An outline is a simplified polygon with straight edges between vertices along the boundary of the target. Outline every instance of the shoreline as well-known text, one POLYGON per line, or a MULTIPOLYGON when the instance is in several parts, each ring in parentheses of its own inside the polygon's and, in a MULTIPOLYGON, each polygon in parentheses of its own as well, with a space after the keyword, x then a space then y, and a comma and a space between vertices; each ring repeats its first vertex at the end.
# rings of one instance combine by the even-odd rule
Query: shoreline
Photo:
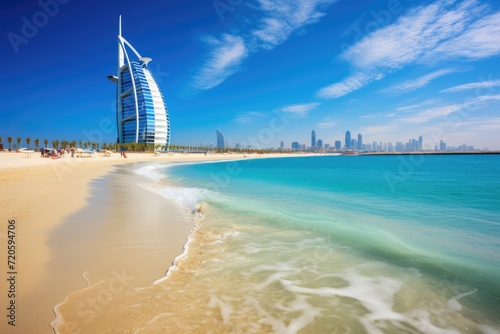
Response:
POLYGON ((140 186, 141 183, 149 181, 134 172, 148 162, 138 164, 128 164, 118 167, 104 178, 94 182, 91 200, 88 206, 75 213, 61 226, 52 233, 54 241, 66 235, 66 245, 57 246, 55 241, 53 260, 59 265, 66 263, 65 270, 75 273, 72 278, 76 281, 81 275, 87 281, 80 280, 80 286, 73 288, 54 308, 55 317, 51 322, 51 327, 55 329, 62 327, 62 332, 69 332, 67 323, 71 323, 71 331, 84 325, 111 302, 121 297, 122 292, 130 290, 141 290, 166 276, 175 259, 181 252, 193 228, 192 217, 172 202, 140 186), (83 295, 76 309, 70 312, 65 312, 66 304, 71 303, 73 295, 83 295), (71 236, 76 231, 79 237, 71 236), (68 258, 68 252, 73 254, 68 258))
MULTIPOLYGON (((127 159, 121 158, 119 154, 114 154, 110 157, 82 158, 71 158, 67 157, 55 160, 33 156, 29 159, 26 154, 0 152, 0 181, 2 188, 0 199, 3 209, 1 213, 0 230, 0 244, 6 245, 8 221, 14 219, 17 225, 18 260, 16 264, 18 289, 15 301, 18 306, 16 313, 16 327, 8 326, 6 320, 0 323, 1 333, 8 333, 12 330, 21 332, 54 333, 49 324, 54 318, 53 308, 62 301, 65 296, 72 292, 65 289, 68 285, 81 287, 85 282, 80 273, 76 279, 66 282, 64 277, 54 277, 55 271, 66 272, 58 263, 51 263, 52 259, 53 242, 65 242, 62 240, 50 241, 51 234, 59 228, 65 225, 70 217, 90 205, 93 181, 107 177, 120 166, 132 164, 136 162, 160 162, 165 163, 219 161, 227 161, 239 159, 303 156, 303 154, 276 155, 222 154, 175 154, 159 157, 146 153, 129 153, 127 159), (40 282, 46 282, 46 286, 40 286, 40 282), (37 295, 37 300, 31 299, 37 295)), ((8 305, 7 294, 1 291, 0 306, 8 305)), ((7 264, 7 254, 4 250, 0 255, 0 262, 7 264)), ((177 250, 176 257, 183 254, 182 246, 177 250)), ((164 269, 163 274, 167 273, 172 263, 163 263, 170 266, 164 269)), ((182 240, 182 245, 186 243, 187 234, 182 240)))
MULTIPOLYGON (((203 254, 207 249, 198 245, 215 244, 210 235, 197 230, 197 223, 193 214, 181 219, 180 211, 189 212, 178 208, 177 197, 186 198, 185 194, 174 191, 169 193, 155 192, 153 187, 141 187, 141 178, 149 185, 152 179, 134 172, 142 166, 166 165, 170 163, 203 163, 212 161, 200 156, 190 159, 183 157, 160 159, 141 154, 129 160, 86 159, 79 164, 66 166, 63 161, 35 166, 0 169, 2 188, 0 199, 6 209, 1 218, 0 244, 4 244, 8 217, 3 217, 4 213, 17 212, 19 250, 22 260, 19 264, 19 273, 18 326, 4 329, 6 322, 0 325, 1 333, 54 333, 49 323, 55 328, 62 323, 59 333, 93 332, 105 328, 136 328, 135 325, 143 325, 145 330, 166 322, 173 328, 181 328, 169 314, 182 314, 179 323, 192 321, 191 316, 183 314, 180 300, 181 291, 208 291, 190 280, 191 275, 197 276, 200 265, 185 258, 188 251, 203 254), (194 235, 202 241, 190 247, 194 235), (182 270, 174 270, 178 261, 182 270), (69 167, 70 171, 52 166, 69 167), (157 314, 144 311, 161 310, 157 314)), ((251 158, 233 155, 218 155, 216 161, 227 162, 251 158)), ((307 155, 279 155, 275 157, 303 157, 307 155)), ((204 305, 212 302, 201 295, 204 305)), ((0 253, 0 260, 4 262, 5 251, 0 253)), ((6 297, 3 293, 0 299, 2 306, 6 297)), ((261 158, 273 158, 271 154, 261 158)))

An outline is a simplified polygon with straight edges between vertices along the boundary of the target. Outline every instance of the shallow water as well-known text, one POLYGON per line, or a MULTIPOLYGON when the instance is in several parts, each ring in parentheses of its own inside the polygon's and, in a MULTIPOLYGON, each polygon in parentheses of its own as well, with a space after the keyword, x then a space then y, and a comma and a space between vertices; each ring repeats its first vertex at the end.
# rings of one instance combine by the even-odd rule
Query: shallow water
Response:
MULTIPOLYGON (((139 185, 176 203, 198 219, 197 228, 191 236, 184 256, 179 259, 167 278, 145 286, 131 288, 112 301, 88 325, 90 329, 97 322, 108 332, 151 333, 155 332, 278 333, 500 333, 500 195, 500 156, 490 155, 468 156, 420 156, 314 157, 252 160, 171 166, 154 165, 142 167, 137 172, 148 177, 150 182, 140 181, 139 185)), ((87 290, 73 293, 60 308, 62 316, 76 310, 78 301, 102 288, 90 286, 87 290)))

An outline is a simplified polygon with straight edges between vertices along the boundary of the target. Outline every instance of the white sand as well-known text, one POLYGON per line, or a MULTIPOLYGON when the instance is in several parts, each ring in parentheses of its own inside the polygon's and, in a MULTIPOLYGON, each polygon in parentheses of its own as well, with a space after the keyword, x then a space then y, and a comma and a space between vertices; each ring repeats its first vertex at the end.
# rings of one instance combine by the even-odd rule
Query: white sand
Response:
MULTIPOLYGON (((10 300, 6 291, 0 291, 0 307, 3 311, 1 314, 0 333, 52 333, 49 323, 54 318, 53 307, 60 302, 68 293, 85 285, 82 268, 92 267, 95 271, 104 270, 109 263, 125 263, 138 252, 113 252, 117 249, 125 249, 131 246, 130 241, 126 238, 107 243, 95 243, 98 247, 92 252, 82 251, 72 258, 64 257, 65 249, 74 250, 84 246, 75 244, 83 243, 84 226, 79 228, 65 236, 64 233, 54 234, 55 230, 65 224, 71 215, 89 205, 90 181, 107 174, 118 165, 132 162, 147 161, 180 162, 239 159, 260 157, 256 154, 161 154, 157 156, 151 153, 128 153, 126 159, 115 153, 108 158, 98 152, 93 158, 72 158, 68 155, 59 159, 41 158, 39 153, 32 153, 30 158, 26 153, 14 153, 0 152, 0 209, 0 272, 4 275, 7 271, 7 229, 9 220, 16 219, 16 284, 16 327, 8 326, 6 318, 6 308, 10 300), (114 259, 104 258, 101 254, 114 254, 114 259)), ((172 224, 170 236, 177 242, 170 241, 170 247, 164 247, 157 242, 150 261, 142 262, 141 267, 136 269, 145 272, 144 279, 156 279, 165 263, 173 259, 182 252, 182 246, 189 232, 186 226, 172 224)), ((132 246, 143 250, 147 248, 145 240, 151 236, 144 236, 143 241, 139 240, 132 246)), ((119 227, 108 227, 107 235, 113 235, 119 227)), ((121 270, 118 264, 115 269, 121 270)))

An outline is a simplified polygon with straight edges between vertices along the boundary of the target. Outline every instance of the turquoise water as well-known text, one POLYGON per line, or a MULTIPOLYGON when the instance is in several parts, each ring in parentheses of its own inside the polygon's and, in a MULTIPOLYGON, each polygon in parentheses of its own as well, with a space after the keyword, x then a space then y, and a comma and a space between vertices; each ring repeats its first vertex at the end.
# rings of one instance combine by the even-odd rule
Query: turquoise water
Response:
POLYGON ((329 156, 258 159, 229 162, 142 167, 140 173, 148 175, 152 181, 148 188, 203 216, 190 243, 183 263, 191 275, 183 290, 179 308, 186 312, 196 304, 217 319, 216 328, 225 328, 227 332, 251 332, 316 333, 320 332, 383 333, 500 333, 500 155, 442 155, 434 156, 329 156))

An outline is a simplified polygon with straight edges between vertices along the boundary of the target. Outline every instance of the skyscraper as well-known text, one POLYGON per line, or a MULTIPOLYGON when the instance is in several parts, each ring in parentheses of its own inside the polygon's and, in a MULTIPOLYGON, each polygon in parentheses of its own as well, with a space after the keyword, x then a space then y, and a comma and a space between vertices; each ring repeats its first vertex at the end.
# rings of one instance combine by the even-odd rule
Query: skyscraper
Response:
POLYGON ((314 128, 311 133, 311 147, 314 148, 315 148, 317 143, 316 142, 316 134, 314 130, 314 128))
POLYGON ((220 130, 219 130, 216 131, 217 139, 217 148, 225 148, 225 138, 223 134, 220 130))
POLYGON ((351 149, 351 135, 349 129, 347 132, 346 130, 345 137, 345 148, 347 149, 351 149))
POLYGON ((439 149, 441 151, 445 151, 447 150, 447 146, 445 142, 442 140, 440 140, 440 144, 439 149))
POLYGON ((363 142, 362 135, 360 132, 358 135, 357 147, 358 151, 361 151, 363 148, 363 142))
POLYGON ((336 151, 341 151, 341 141, 335 141, 335 147, 336 151))
POLYGON ((117 120, 118 143, 136 143, 170 145, 170 125, 167 107, 162 93, 152 74, 147 67, 148 63, 153 59, 146 57, 142 57, 138 52, 121 34, 121 15, 119 21, 118 48, 118 76, 108 76, 109 80, 117 83, 116 120, 117 120), (131 59, 135 55, 138 59, 131 59))

